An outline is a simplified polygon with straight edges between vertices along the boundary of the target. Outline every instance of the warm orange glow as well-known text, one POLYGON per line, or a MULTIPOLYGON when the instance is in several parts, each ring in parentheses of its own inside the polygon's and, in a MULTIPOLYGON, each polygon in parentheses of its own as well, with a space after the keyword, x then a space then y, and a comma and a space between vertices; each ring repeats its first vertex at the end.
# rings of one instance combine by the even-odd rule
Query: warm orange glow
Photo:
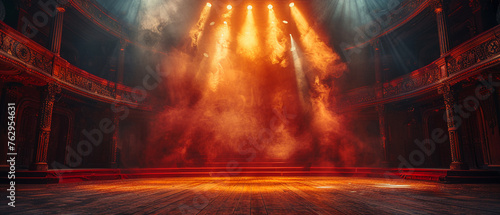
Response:
POLYGON ((268 21, 268 32, 266 42, 267 47, 271 48, 271 52, 269 56, 273 64, 279 64, 283 67, 287 67, 287 61, 285 60, 286 42, 287 41, 282 29, 279 28, 280 23, 276 17, 274 10, 272 8, 269 10, 268 21))
POLYGON ((247 10, 247 13, 246 18, 241 31, 238 36, 238 53, 249 58, 250 59, 255 59, 257 55, 258 52, 259 54, 259 46, 257 36, 257 29, 254 18, 252 10, 247 10))
POLYGON ((231 4, 230 6, 229 4, 227 7, 228 10, 231 10, 232 8, 231 4))
MULTIPOLYGON (((211 71, 209 75, 209 86, 212 91, 216 91, 219 84, 221 80, 222 74, 224 72, 223 67, 221 63, 227 56, 229 51, 230 39, 230 27, 227 21, 224 21, 224 25, 219 25, 216 31, 216 36, 217 40, 215 49, 214 56, 212 63, 212 67, 211 71)), ((232 14, 232 11, 227 11, 222 17, 229 20, 232 14)))
POLYGON ((333 74, 337 76, 341 75, 346 68, 345 64, 342 63, 339 56, 326 44, 321 40, 319 36, 306 20, 297 7, 292 7, 291 12, 292 16, 294 19, 298 29, 301 35, 301 41, 303 45, 305 54, 308 60, 314 68, 316 68, 320 74, 319 73, 321 81, 328 75, 333 74))
POLYGON ((277 10, 268 9, 268 20, 262 20, 266 14, 255 17, 259 11, 247 10, 236 8, 224 11, 222 17, 209 16, 214 27, 206 27, 197 48, 199 55, 192 55, 192 49, 184 50, 184 45, 172 51, 162 64, 169 75, 165 83, 165 93, 168 97, 168 106, 154 123, 160 132, 153 133, 147 151, 151 158, 146 161, 148 166, 201 165, 231 156, 250 162, 254 159, 277 159, 293 161, 304 158, 306 162, 318 164, 331 162, 346 165, 354 165, 357 145, 351 145, 351 135, 343 130, 345 123, 333 112, 329 102, 333 98, 328 94, 334 91, 331 75, 336 69, 345 66, 340 62, 331 62, 337 57, 333 52, 319 37, 294 7, 290 9, 299 29, 296 35, 293 47, 291 47, 284 23, 277 10), (325 152, 318 155, 317 148, 324 148, 325 152), (331 159, 335 156, 344 156, 335 161, 331 159), (246 149, 255 151, 254 155, 247 153, 246 149), (247 14, 231 14, 237 11, 247 14), (237 19, 233 19, 233 15, 238 15, 237 19), (326 67, 320 60, 326 61, 326 67))
POLYGON ((201 39, 207 20, 210 13, 210 9, 211 5, 210 3, 207 3, 207 7, 204 8, 196 25, 192 28, 190 32, 190 36, 192 40, 191 45, 193 47, 197 47, 200 39, 201 39))
MULTIPOLYGON (((301 73, 300 69, 301 62, 298 54, 295 53, 299 47, 295 46, 295 51, 292 52, 294 56, 294 62, 296 70, 297 82, 299 91, 304 91, 308 89, 311 96, 307 101, 307 94, 302 94, 300 99, 304 98, 302 104, 302 108, 313 113, 310 127, 319 133, 315 138, 325 147, 328 146, 332 138, 339 135, 344 135, 339 132, 341 129, 341 117, 333 112, 332 113, 330 105, 331 99, 330 94, 332 90, 331 82, 327 80, 333 75, 338 77, 346 69, 346 65, 341 60, 339 56, 326 44, 321 40, 319 35, 315 31, 309 24, 300 12, 297 7, 291 7, 291 13, 300 35, 300 40, 302 44, 303 54, 308 64, 312 69, 301 73), (307 82, 301 79, 309 80, 307 82)), ((350 148, 344 150, 341 156, 354 153, 350 148)))

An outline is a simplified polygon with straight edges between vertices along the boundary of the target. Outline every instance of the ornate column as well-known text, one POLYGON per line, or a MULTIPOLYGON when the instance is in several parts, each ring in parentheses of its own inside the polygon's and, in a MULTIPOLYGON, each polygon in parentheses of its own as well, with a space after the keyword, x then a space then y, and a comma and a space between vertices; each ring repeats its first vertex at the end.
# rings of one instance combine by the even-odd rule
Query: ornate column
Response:
POLYGON ((128 45, 128 44, 126 41, 122 40, 120 42, 120 49, 118 58, 117 71, 117 83, 122 84, 123 84, 124 68, 125 54, 125 50, 128 45))
MULTIPOLYGON (((448 129, 450 143, 452 162, 450 165, 450 169, 454 170, 467 169, 467 164, 466 166, 463 162, 461 144, 461 138, 458 131, 458 125, 455 117, 457 117, 455 114, 455 100, 456 94, 453 88, 453 86, 448 83, 444 83, 439 89, 439 92, 443 94, 446 111, 446 117, 448 129)), ((437 21, 439 39, 440 51, 442 57, 449 51, 449 45, 448 30, 446 22, 446 15, 443 8, 443 0, 434 0, 434 4, 437 21)), ((448 75, 446 64, 445 62, 441 68, 443 77, 448 75)))
MULTIPOLYGON (((112 141, 110 147, 110 167, 114 168, 118 167, 117 164, 118 164, 117 157, 117 151, 119 139, 119 130, 120 118, 119 114, 115 113, 114 112, 113 119, 113 123, 115 127, 114 131, 113 132, 112 141)), ((121 40, 120 43, 120 47, 117 66, 117 75, 116 80, 117 84, 115 90, 117 99, 120 96, 118 92, 118 89, 117 85, 119 84, 123 84, 124 69, 125 57, 125 50, 128 45, 127 41, 121 40)))
POLYGON ((59 56, 60 55, 60 51, 62 36, 63 24, 63 20, 65 9, 63 6, 57 6, 57 10, 52 28, 51 43, 51 51, 55 53, 55 54, 59 56))
POLYGON ((434 4, 437 22, 439 40, 440 50, 441 56, 445 55, 449 50, 449 45, 448 30, 446 22, 446 14, 444 13, 442 0, 434 0, 434 4))
POLYGON ((482 32, 483 28, 482 26, 483 20, 482 22, 481 6, 480 2, 477 0, 469 0, 469 7, 471 8, 473 19, 472 18, 472 23, 470 23, 468 27, 470 32, 471 38, 477 35, 478 32, 482 32))
POLYGON ((38 135, 35 152, 34 160, 30 168, 31 170, 42 171, 48 171, 47 158, 47 153, 51 129, 52 115, 55 97, 61 90, 60 86, 55 83, 50 83, 44 87, 42 95, 42 102, 40 111, 39 116, 39 120, 38 135))
POLYGON ((117 154, 117 149, 119 137, 119 129, 120 119, 118 114, 114 114, 113 119, 113 123, 115 128, 113 132, 112 140, 110 146, 110 158, 109 165, 111 168, 115 168, 118 167, 117 154))
MULTIPOLYGON (((374 61, 376 85, 375 84, 376 90, 376 95, 377 99, 383 98, 383 85, 382 68, 380 42, 377 38, 372 44, 374 51, 374 61)), ((386 127, 385 110, 385 105, 381 104, 376 106, 376 109, 378 114, 379 124, 380 140, 380 144, 382 148, 383 158, 382 165, 386 167, 389 165, 388 153, 387 144, 386 127)))
POLYGON ((448 129, 450 145, 452 162, 450 165, 450 170, 461 170, 468 169, 467 165, 463 162, 462 151, 462 147, 461 138, 459 134, 458 128, 460 125, 456 120, 457 115, 455 113, 455 97, 456 95, 453 87, 446 83, 441 86, 439 90, 443 94, 446 110, 447 125, 448 129))
POLYGON ((381 57, 380 42, 377 38, 373 43, 374 53, 374 61, 375 77, 377 85, 379 85, 381 84, 383 80, 382 75, 382 68, 381 57))
POLYGON ((378 115, 379 122, 380 142, 381 145, 383 150, 383 158, 382 165, 386 167, 389 165, 388 151, 387 146, 386 126, 385 113, 385 105, 377 105, 376 108, 378 115))

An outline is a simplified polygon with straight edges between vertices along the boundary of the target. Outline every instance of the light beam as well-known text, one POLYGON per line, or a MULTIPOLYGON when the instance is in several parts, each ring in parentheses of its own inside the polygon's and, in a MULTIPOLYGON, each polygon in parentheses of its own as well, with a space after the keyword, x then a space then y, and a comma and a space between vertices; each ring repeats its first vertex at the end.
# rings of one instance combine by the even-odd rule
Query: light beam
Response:
POLYGON ((322 41, 317 33, 312 28, 298 9, 297 7, 292 7, 291 10, 292 17, 293 17, 296 24, 298 30, 301 35, 301 41, 303 45, 305 54, 308 60, 315 69, 319 70, 320 75, 321 75, 320 79, 323 80, 328 74, 333 74, 337 77, 341 75, 344 70, 346 70, 346 66, 341 60, 338 54, 334 53, 333 50, 322 41))
POLYGON ((199 41, 201 38, 203 34, 204 29, 210 13, 211 4, 209 3, 207 3, 206 7, 203 8, 202 12, 198 21, 196 25, 191 29, 190 33, 189 33, 192 40, 191 45, 191 47, 196 47, 199 45, 199 41))
POLYGON ((247 13, 244 24, 241 31, 238 36, 238 53, 243 55, 247 57, 252 60, 255 59, 259 50, 257 35, 257 29, 254 18, 252 10, 247 10, 247 13))
POLYGON ((286 49, 286 38, 283 33, 282 29, 279 28, 280 23, 276 17, 275 13, 270 4, 271 8, 269 9, 268 20, 268 32, 266 40, 266 45, 271 48, 271 52, 269 56, 273 64, 279 64, 283 67, 287 67, 287 62, 284 58, 286 49))
POLYGON ((291 49, 292 57, 295 70, 295 72, 299 97, 302 107, 307 107, 305 102, 307 98, 305 98, 305 96, 308 91, 308 86, 305 75, 303 70, 302 61, 298 53, 298 48, 296 43, 291 34, 290 33, 291 49))
POLYGON ((211 71, 209 75, 209 86, 211 90, 215 92, 222 78, 222 74, 224 73, 224 68, 222 62, 227 56, 229 51, 230 39, 230 26, 228 22, 230 19, 232 14, 232 10, 228 10, 223 16, 225 20, 221 26, 220 24, 216 30, 215 38, 217 39, 215 47, 214 58, 213 58, 211 71))

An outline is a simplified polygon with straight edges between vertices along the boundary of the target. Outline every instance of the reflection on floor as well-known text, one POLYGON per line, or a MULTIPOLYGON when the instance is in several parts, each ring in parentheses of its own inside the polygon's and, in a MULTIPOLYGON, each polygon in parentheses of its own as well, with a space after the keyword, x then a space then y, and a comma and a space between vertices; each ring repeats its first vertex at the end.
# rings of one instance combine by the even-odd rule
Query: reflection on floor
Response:
POLYGON ((388 214, 424 213, 443 214, 455 213, 474 214, 493 214, 500 211, 500 184, 444 184, 429 182, 404 180, 344 177, 238 177, 228 178, 206 177, 190 178, 137 179, 100 181, 43 185, 18 185, 16 195, 16 209, 8 208, 5 203, 0 206, 1 214, 17 213, 30 214, 90 213, 109 214, 122 213, 155 214, 388 214))

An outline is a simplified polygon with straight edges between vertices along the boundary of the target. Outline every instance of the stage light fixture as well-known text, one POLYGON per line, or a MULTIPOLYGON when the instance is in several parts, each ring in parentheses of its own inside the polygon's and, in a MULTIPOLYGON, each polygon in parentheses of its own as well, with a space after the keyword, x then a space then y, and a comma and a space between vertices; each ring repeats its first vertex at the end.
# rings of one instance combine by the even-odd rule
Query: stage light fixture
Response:
POLYGON ((232 8, 231 4, 230 6, 229 4, 227 7, 228 10, 231 10, 232 8))
POLYGON ((273 9, 273 5, 269 4, 268 7, 268 9, 273 9))
POLYGON ((253 7, 250 5, 248 5, 247 8, 248 10, 252 10, 253 7))
POLYGON ((212 6, 211 3, 207 3, 206 5, 207 7, 211 7, 212 6))
POLYGON ((294 7, 295 4, 293 2, 289 4, 289 7, 294 7))

